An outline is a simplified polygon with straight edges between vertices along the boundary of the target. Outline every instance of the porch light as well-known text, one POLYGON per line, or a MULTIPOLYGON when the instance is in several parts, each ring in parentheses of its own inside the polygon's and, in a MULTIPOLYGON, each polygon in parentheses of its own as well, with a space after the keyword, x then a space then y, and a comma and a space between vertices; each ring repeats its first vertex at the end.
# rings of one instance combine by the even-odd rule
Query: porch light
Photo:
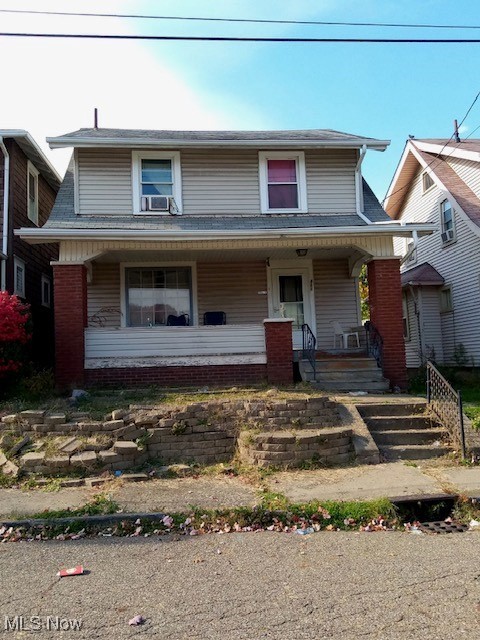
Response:
POLYGON ((300 249, 296 249, 296 253, 298 257, 304 257, 307 255, 308 249, 304 248, 300 249))

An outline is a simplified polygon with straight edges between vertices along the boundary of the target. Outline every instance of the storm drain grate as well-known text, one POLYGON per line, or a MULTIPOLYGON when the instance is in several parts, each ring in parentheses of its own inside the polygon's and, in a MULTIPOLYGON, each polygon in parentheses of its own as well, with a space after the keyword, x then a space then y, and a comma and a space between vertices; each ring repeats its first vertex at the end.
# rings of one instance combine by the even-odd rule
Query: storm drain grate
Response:
POLYGON ((431 522, 427 522, 421 523, 420 528, 425 532, 445 534, 446 533, 462 533, 468 531, 468 527, 469 526, 454 522, 438 521, 433 521, 431 522))

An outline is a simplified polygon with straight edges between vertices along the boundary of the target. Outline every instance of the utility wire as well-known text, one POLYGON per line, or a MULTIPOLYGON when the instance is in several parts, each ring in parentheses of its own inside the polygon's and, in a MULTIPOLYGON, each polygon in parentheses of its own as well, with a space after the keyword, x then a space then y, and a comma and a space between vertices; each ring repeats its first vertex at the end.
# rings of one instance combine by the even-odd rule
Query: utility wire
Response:
POLYGON ((299 38, 277 37, 253 37, 197 36, 164 36, 142 35, 96 34, 39 33, 11 32, 0 32, 0 37, 52 38, 57 39, 94 39, 119 40, 176 41, 209 42, 246 42, 281 43, 385 43, 408 44, 480 44, 480 39, 445 39, 441 38, 429 39, 420 38, 416 39, 409 38, 405 39, 387 38, 299 38))
MULTIPOLYGON (((428 168, 432 166, 435 161, 439 159, 445 149, 455 136, 455 131, 446 142, 441 149, 427 165, 423 169, 419 176, 409 183, 391 193, 388 197, 390 198, 394 195, 407 189, 409 189, 419 182, 423 174, 428 168)), ((480 92, 479 90, 460 123, 457 130, 462 126, 480 96, 480 92)), ((449 157, 455 152, 454 148, 450 153, 445 155, 445 159, 449 157)), ((480 126, 470 133, 471 134, 464 139, 468 139, 480 126)), ((387 194, 382 201, 381 204, 383 206, 387 197, 387 194)))
POLYGON ((142 14, 95 13, 30 10, 0 9, 0 13, 65 16, 117 18, 142 19, 165 20, 190 21, 233 23, 270 24, 307 25, 338 26, 373 27, 416 28, 453 29, 480 29, 480 25, 412 24, 398 23, 358 22, 346 22, 303 20, 283 20, 261 19, 237 18, 201 17, 169 16, 142 14))

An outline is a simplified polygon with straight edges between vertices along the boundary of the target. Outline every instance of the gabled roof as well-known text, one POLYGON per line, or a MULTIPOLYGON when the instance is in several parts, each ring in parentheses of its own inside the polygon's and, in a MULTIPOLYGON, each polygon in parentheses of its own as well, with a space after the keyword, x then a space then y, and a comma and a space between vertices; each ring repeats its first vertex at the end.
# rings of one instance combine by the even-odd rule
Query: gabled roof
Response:
POLYGON ((0 129, 0 138, 13 138, 17 143, 30 161, 34 164, 41 174, 52 188, 57 191, 62 181, 60 176, 33 138, 26 130, 0 129))
POLYGON ((259 146, 263 148, 284 146, 318 147, 359 148, 363 146, 383 151, 391 142, 327 129, 268 131, 190 131, 84 128, 58 137, 46 138, 52 148, 65 147, 90 147, 94 146, 119 147, 171 147, 173 143, 178 148, 197 146, 198 147, 227 146, 244 147, 259 146))
MULTIPOLYGON (((453 155, 450 149, 461 149, 462 158, 467 150, 471 154, 475 147, 480 151, 480 140, 470 140, 464 143, 452 143, 447 140, 423 140, 409 139, 406 144, 403 154, 389 188, 384 205, 386 211, 392 219, 398 219, 401 213, 403 205, 411 187, 413 181, 420 167, 426 170, 437 185, 446 191, 464 214, 470 221, 480 228, 480 200, 447 162, 447 158, 453 155), (432 148, 432 141, 438 148, 438 152, 425 151, 432 148), (459 146, 469 144, 469 149, 459 146)), ((480 172, 480 153, 478 158, 479 164, 478 169, 480 172)))
POLYGON ((445 281, 444 279, 434 267, 427 262, 426 262, 401 273, 401 280, 402 288, 409 285, 416 286, 442 286, 445 281))

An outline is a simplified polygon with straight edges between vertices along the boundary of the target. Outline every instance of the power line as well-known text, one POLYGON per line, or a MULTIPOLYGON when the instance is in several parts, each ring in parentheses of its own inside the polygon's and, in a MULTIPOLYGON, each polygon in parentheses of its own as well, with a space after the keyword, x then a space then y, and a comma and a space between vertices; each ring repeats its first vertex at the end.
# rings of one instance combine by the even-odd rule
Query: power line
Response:
POLYGON ((434 24, 420 24, 365 22, 318 21, 309 20, 283 20, 261 19, 205 17, 168 16, 144 14, 91 13, 83 12, 72 12, 29 10, 0 9, 0 13, 65 16, 118 18, 141 19, 214 22, 231 23, 276 24, 305 25, 330 26, 378 27, 411 28, 457 29, 480 29, 480 25, 456 25, 434 24))
POLYGON ((429 39, 416 39, 408 38, 404 39, 388 38, 299 38, 277 37, 241 37, 219 36, 167 36, 115 34, 90 34, 44 33, 6 32, 0 32, 0 37, 16 37, 66 39, 90 39, 123 40, 170 41, 211 42, 249 42, 272 43, 371 43, 420 44, 480 44, 480 39, 445 39, 441 38, 429 39))
MULTIPOLYGON (((444 150, 449 144, 455 136, 455 131, 446 142, 440 150, 434 157, 423 169, 420 175, 415 178, 414 180, 393 192, 388 196, 390 198, 394 195, 412 187, 417 184, 420 180, 422 175, 435 161, 439 159, 442 154, 444 150)), ((480 90, 476 95, 464 116, 458 126, 459 129, 465 121, 480 96, 480 90)), ((465 138, 466 139, 470 137, 480 126, 470 133, 470 135, 465 138)), ((381 203, 382 207, 383 207, 387 196, 385 196, 381 203)), ((455 150, 451 150, 453 151, 445 156, 447 158, 454 153, 455 150)))

